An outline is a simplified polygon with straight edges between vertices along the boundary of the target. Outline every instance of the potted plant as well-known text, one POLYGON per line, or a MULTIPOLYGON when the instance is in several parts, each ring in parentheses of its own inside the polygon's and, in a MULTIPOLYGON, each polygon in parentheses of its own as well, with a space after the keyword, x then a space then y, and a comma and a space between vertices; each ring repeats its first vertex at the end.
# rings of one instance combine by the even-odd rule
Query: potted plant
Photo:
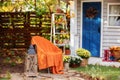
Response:
POLYGON ((72 57, 68 55, 64 55, 63 58, 63 62, 65 63, 69 63, 71 58, 72 57))
POLYGON ((70 60, 70 67, 73 68, 79 67, 81 62, 81 58, 77 56, 72 56, 70 60))
POLYGON ((65 44, 69 42, 69 36, 70 38, 69 34, 56 34, 54 38, 56 43, 59 44, 65 44))
POLYGON ((65 46, 65 53, 66 55, 70 55, 70 46, 71 45, 67 44, 65 46))
POLYGON ((110 58, 113 57, 113 60, 117 61, 120 60, 120 47, 118 46, 112 46, 111 48, 110 46, 110 51, 111 53, 110 58))
POLYGON ((72 56, 64 55, 63 58, 64 66, 65 70, 68 70, 69 68, 69 64, 71 57, 72 56))
POLYGON ((87 50, 83 48, 79 48, 76 50, 76 54, 80 57, 82 58, 81 66, 87 66, 88 62, 88 59, 91 55, 90 51, 87 50))

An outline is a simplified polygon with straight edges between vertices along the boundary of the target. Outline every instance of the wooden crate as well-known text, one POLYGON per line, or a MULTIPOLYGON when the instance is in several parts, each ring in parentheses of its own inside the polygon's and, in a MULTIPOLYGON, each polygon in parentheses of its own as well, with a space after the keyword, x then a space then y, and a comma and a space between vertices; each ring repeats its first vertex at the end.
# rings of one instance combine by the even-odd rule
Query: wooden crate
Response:
POLYGON ((37 59, 37 55, 35 54, 28 54, 26 55, 25 66, 25 76, 38 76, 38 68, 37 59))

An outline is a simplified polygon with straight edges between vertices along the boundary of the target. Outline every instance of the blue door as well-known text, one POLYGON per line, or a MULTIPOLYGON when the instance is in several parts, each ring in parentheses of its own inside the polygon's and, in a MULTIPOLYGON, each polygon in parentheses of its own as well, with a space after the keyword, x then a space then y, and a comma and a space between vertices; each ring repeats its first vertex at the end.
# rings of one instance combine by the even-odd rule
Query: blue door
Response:
POLYGON ((84 48, 90 51, 92 55, 92 56, 97 57, 101 56, 100 55, 100 39, 101 33, 100 35, 101 30, 100 32, 101 28, 101 2, 83 2, 83 8, 82 6, 83 11, 83 15, 81 16, 83 16, 82 21, 82 48, 84 48))

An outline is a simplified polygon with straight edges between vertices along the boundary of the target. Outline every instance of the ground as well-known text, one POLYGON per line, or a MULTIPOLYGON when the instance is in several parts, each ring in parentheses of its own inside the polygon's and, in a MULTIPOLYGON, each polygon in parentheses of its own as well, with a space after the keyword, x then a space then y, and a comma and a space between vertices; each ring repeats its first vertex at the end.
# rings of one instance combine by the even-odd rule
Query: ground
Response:
POLYGON ((24 72, 24 63, 19 64, 15 64, 7 63, 5 65, 4 60, 3 58, 0 58, 0 74, 4 74, 8 72, 13 73, 20 73, 24 72))
POLYGON ((26 53, 25 55, 25 50, 23 49, 19 51, 15 49, 10 50, 6 49, 2 49, 1 51, 0 49, 0 74, 3 74, 8 72, 13 73, 13 72, 16 73, 16 72, 20 73, 24 72, 24 67, 25 57, 26 53))

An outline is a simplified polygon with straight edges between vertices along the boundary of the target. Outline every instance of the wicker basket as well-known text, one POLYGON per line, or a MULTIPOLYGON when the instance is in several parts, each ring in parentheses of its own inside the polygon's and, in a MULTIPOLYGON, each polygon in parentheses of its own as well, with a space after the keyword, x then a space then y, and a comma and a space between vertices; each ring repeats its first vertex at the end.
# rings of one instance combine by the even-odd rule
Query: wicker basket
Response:
POLYGON ((85 67, 88 65, 88 59, 83 59, 80 64, 80 66, 85 67))
POLYGON ((119 59, 120 57, 120 50, 113 50, 112 52, 115 58, 115 60, 119 59))

